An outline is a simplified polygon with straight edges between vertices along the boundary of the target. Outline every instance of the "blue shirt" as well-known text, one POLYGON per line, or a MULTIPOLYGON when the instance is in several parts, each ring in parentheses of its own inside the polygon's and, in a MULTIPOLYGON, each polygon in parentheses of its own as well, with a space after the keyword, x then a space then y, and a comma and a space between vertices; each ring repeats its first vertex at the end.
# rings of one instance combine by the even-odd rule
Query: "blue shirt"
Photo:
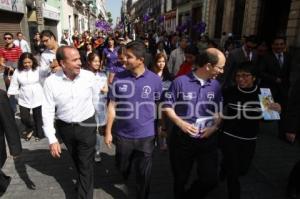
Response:
POLYGON ((113 50, 112 52, 109 48, 104 48, 103 52, 104 56, 106 59, 106 68, 109 72, 113 66, 117 63, 118 57, 118 49, 116 46, 113 50))
POLYGON ((154 126, 154 122, 156 114, 156 103, 159 99, 162 91, 162 82, 160 78, 152 72, 146 69, 144 73, 140 76, 136 78, 130 71, 124 71, 120 73, 117 73, 112 84, 112 86, 109 92, 109 99, 116 102, 116 120, 115 124, 116 130, 115 132, 120 136, 128 138, 143 138, 147 137, 154 136, 155 132, 154 126))
POLYGON ((176 114, 184 120, 192 124, 195 123, 198 118, 202 117, 206 117, 213 116, 213 114, 221 111, 220 109, 222 100, 222 96, 221 89, 220 85, 218 81, 212 79, 207 81, 202 85, 192 72, 188 74, 180 76, 173 81, 171 85, 169 90, 164 94, 163 99, 163 108, 170 107, 174 108, 176 114))

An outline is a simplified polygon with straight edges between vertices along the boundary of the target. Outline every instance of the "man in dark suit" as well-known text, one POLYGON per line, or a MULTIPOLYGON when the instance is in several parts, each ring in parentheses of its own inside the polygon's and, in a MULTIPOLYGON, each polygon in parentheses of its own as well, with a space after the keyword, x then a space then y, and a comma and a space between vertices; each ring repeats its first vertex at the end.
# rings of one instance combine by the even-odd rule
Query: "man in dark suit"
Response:
MULTIPOLYGON (((0 168, 2 168, 5 162, 7 157, 5 139, 6 138, 9 148, 10 153, 12 156, 16 156, 20 154, 22 150, 20 138, 17 126, 15 121, 14 114, 10 106, 10 103, 7 95, 6 92, 0 89, 0 144, 0 168)), ((7 188, 11 180, 11 177, 7 176, 3 173, 1 169, 0 170, 0 197, 3 195, 7 188)))
POLYGON ((273 39, 271 47, 271 52, 265 55, 261 62, 259 67, 260 69, 261 86, 263 87, 270 88, 272 92, 274 98, 280 103, 282 108, 281 119, 279 122, 279 138, 285 139, 284 127, 288 95, 290 84, 290 75, 291 65, 290 56, 285 52, 286 46, 286 40, 283 36, 278 36, 273 39))
POLYGON ((226 62, 226 66, 225 68, 224 75, 220 77, 220 81, 222 82, 222 87, 224 88, 232 86, 234 82, 234 76, 235 72, 240 64, 245 62, 249 62, 250 61, 255 63, 257 59, 257 55, 255 49, 257 45, 257 38, 255 35, 251 35, 247 37, 245 37, 245 42, 242 47, 238 48, 235 49, 231 51, 228 58, 226 62))

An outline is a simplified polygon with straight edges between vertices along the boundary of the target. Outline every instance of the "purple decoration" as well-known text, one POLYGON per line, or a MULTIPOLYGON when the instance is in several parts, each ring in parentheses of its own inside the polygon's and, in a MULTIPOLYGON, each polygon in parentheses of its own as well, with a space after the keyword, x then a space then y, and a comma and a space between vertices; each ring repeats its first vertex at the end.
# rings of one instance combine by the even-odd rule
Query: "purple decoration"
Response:
POLYGON ((104 20, 98 20, 95 25, 97 29, 99 29, 101 31, 108 32, 112 31, 111 24, 110 24, 104 20))
POLYGON ((148 22, 150 18, 151 17, 147 14, 146 13, 143 17, 143 21, 146 22, 148 22))
POLYGON ((206 28, 206 24, 203 22, 199 22, 199 23, 193 26, 193 28, 196 32, 201 33, 201 34, 205 32, 206 28))
POLYGON ((160 16, 158 19, 158 23, 160 23, 164 22, 165 16, 160 16))

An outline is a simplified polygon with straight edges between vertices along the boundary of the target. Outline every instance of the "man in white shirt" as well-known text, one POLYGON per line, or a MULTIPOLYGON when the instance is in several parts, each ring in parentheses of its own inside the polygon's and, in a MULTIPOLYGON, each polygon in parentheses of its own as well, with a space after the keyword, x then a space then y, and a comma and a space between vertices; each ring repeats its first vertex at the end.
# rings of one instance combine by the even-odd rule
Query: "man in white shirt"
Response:
POLYGON ((23 34, 20 32, 19 32, 16 34, 17 38, 13 43, 17 46, 20 47, 23 53, 26 52, 31 52, 30 46, 29 45, 27 41, 25 40, 24 39, 23 34))
POLYGON ((59 65, 56 59, 56 52, 59 46, 55 36, 50 30, 43 30, 40 35, 42 43, 46 46, 46 50, 41 54, 40 61, 40 66, 43 68, 49 68, 49 72, 51 69, 53 73, 54 72, 61 69, 60 68, 59 65))
POLYGON ((181 65, 184 62, 185 58, 184 49, 188 46, 188 42, 187 38, 181 38, 180 42, 180 46, 171 52, 169 60, 167 65, 170 73, 174 76, 176 75, 179 70, 181 65))
POLYGON ((80 56, 78 50, 69 46, 63 46, 57 49, 56 56, 58 63, 63 69, 49 76, 44 83, 44 99, 42 105, 43 128, 46 136, 49 141, 50 154, 55 158, 59 158, 61 154, 61 147, 54 133, 59 134, 67 148, 75 164, 78 175, 78 198, 93 199, 93 188, 94 182, 93 171, 93 160, 95 151, 94 149, 96 142, 95 108, 99 100, 99 94, 100 90, 97 86, 95 75, 90 72, 85 70, 81 70, 81 65, 80 56), (56 132, 54 126, 54 118, 56 118, 56 132))

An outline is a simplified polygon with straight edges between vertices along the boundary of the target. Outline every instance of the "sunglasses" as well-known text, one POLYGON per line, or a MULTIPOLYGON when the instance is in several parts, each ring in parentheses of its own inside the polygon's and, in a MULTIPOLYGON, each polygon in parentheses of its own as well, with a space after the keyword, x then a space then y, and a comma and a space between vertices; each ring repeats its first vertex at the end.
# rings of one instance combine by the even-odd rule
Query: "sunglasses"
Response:
POLYGON ((11 40, 13 38, 9 37, 4 37, 4 40, 11 40))

